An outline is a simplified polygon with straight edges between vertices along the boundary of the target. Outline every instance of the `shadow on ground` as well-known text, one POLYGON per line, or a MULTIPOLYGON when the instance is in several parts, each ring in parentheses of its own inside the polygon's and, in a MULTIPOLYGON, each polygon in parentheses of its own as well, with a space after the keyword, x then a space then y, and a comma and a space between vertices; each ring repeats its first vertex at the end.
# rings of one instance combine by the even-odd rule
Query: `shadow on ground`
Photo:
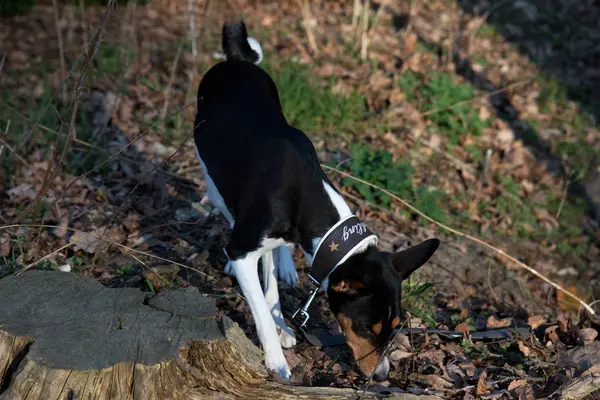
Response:
MULTIPOLYGON (((582 109, 594 118, 595 122, 600 121, 600 77, 600 3, 596 0, 573 1, 565 0, 511 0, 496 2, 484 0, 457 0, 458 5, 468 14, 475 16, 487 16, 486 20, 506 41, 515 45, 519 51, 530 59, 549 80, 554 80, 565 88, 567 98, 578 103, 582 109)), ((490 97, 498 111, 498 116, 509 122, 516 136, 522 139, 529 147, 535 151, 535 155, 549 161, 549 172, 565 173, 559 158, 551 154, 549 145, 543 141, 535 130, 522 121, 503 95, 490 97)), ((596 153, 587 169, 587 173, 580 182, 570 185, 570 196, 584 196, 589 202, 596 221, 600 222, 600 172, 596 169, 600 161, 596 153)), ((468 60, 457 60, 458 71, 479 82, 479 86, 488 89, 489 83, 482 77, 473 72, 468 60)))

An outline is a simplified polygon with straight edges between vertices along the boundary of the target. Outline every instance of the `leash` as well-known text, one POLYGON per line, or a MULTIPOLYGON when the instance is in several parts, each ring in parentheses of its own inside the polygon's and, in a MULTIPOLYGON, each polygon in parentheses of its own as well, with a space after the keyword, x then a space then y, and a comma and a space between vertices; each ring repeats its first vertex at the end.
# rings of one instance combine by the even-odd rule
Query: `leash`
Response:
MULTIPOLYGON (((299 323, 296 319, 290 318, 290 314, 286 312, 286 316, 295 325, 296 329, 309 344, 316 347, 336 347, 346 344, 345 336, 341 334, 332 334, 325 330, 319 330, 311 333, 307 330, 306 325, 299 323)), ((531 332, 529 328, 506 328, 482 331, 469 332, 470 340, 488 342, 507 340, 513 340, 518 338, 527 339, 531 336, 531 332)), ((406 335, 415 334, 435 334, 447 340, 460 341, 465 339, 465 334, 461 332, 437 329, 417 328, 397 328, 392 331, 392 336, 398 332, 406 335)))

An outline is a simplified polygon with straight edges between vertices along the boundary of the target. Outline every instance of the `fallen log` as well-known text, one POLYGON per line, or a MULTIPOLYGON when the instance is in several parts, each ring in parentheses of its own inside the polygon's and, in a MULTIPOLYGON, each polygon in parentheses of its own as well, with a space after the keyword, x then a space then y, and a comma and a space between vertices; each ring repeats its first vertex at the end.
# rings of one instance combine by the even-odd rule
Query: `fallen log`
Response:
MULTIPOLYGON (((46 271, 30 271, 19 276, 10 276, 0 280, 0 400, 93 399, 223 399, 246 398, 269 399, 356 399, 360 393, 351 389, 291 386, 271 381, 263 365, 263 354, 228 317, 220 315, 210 299, 191 287, 151 295, 132 288, 107 288, 92 279, 67 273, 46 271)), ((398 400, 418 398, 408 394, 394 394, 398 400)), ((375 398, 377 394, 368 392, 362 398, 375 398)), ((417 399, 438 399, 431 395, 417 399)))

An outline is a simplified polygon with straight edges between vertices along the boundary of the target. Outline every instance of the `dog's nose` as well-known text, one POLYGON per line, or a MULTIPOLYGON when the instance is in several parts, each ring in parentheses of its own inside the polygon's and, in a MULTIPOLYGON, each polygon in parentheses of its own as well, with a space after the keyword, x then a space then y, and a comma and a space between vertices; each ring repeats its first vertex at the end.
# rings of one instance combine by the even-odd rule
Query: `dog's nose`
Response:
POLYGON ((384 358, 381 362, 377 367, 373 377, 374 380, 379 382, 387 380, 389 373, 389 361, 387 357, 384 357, 384 358))

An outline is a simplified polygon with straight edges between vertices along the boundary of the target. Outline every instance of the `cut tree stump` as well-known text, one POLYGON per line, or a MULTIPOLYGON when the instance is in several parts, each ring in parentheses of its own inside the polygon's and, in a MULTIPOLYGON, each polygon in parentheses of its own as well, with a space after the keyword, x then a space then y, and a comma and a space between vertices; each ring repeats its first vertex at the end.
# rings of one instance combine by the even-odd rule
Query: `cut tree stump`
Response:
MULTIPOLYGON (((46 271, 30 271, 18 276, 10 276, 0 280, 0 400, 93 399, 222 399, 245 398, 268 399, 357 399, 360 393, 351 389, 291 386, 271 381, 263 365, 263 354, 228 317, 220 315, 211 301, 194 287, 163 292, 153 295, 129 288, 107 288, 92 279, 67 273, 46 271)), ((395 399, 437 399, 437 397, 395 394, 395 399)), ((376 393, 367 392, 363 399, 376 398, 376 393)))

